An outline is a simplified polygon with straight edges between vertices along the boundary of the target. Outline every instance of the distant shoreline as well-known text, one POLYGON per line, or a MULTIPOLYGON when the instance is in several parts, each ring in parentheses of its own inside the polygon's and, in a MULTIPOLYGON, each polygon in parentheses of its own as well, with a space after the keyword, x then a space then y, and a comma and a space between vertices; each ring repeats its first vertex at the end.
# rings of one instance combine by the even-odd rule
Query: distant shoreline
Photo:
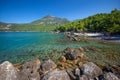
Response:
POLYGON ((120 44, 120 35, 118 36, 106 36, 102 33, 75 33, 77 32, 74 33, 68 32, 63 33, 69 35, 74 35, 79 37, 80 36, 84 36, 96 39, 109 42, 119 42, 120 44))
POLYGON ((46 32, 44 31, 0 31, 1 32, 46 32))

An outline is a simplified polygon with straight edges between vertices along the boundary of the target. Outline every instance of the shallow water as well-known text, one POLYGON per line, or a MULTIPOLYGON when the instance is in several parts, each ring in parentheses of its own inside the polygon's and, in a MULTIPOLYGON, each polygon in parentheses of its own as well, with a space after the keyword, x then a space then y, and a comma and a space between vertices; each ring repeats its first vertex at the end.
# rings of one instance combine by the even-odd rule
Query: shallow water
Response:
POLYGON ((23 62, 31 59, 40 57, 46 53, 50 52, 49 51, 57 49, 58 50, 62 50, 68 47, 76 48, 80 47, 91 46, 108 47, 110 46, 102 44, 101 44, 96 41, 86 42, 88 43, 82 42, 73 42, 67 41, 65 35, 63 34, 55 34, 44 32, 0 32, 0 62, 2 62, 6 60, 10 61, 14 63, 19 62, 23 62))

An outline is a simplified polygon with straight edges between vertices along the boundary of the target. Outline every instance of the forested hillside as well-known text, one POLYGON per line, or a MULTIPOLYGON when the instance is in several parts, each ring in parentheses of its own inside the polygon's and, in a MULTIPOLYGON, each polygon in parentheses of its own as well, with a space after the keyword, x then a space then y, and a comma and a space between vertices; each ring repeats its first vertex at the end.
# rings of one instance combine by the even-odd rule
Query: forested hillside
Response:
POLYGON ((80 20, 74 21, 70 23, 64 25, 60 25, 56 30, 60 30, 61 32, 68 31, 84 32, 103 32, 116 33, 120 33, 120 10, 114 9, 114 10, 110 12, 112 13, 102 13, 87 17, 87 18, 80 20))

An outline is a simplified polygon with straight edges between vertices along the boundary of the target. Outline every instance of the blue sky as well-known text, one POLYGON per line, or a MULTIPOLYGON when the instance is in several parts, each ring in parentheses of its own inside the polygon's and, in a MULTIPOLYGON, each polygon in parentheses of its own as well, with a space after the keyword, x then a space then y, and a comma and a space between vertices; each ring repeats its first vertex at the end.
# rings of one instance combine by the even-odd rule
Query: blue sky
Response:
POLYGON ((59 17, 64 18, 68 18, 66 19, 72 20, 81 19, 89 16, 92 15, 99 13, 108 13, 112 10, 116 8, 120 10, 120 0, 0 0, 0 21, 10 23, 26 23, 31 22, 33 21, 41 18, 48 14, 59 17))

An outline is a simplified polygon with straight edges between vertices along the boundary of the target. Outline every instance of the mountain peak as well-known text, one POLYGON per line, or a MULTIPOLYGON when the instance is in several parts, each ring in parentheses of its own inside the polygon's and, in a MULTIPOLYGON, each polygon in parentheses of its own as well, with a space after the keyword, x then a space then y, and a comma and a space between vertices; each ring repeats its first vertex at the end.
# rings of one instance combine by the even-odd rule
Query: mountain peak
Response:
POLYGON ((61 18, 53 16, 48 14, 49 15, 47 15, 40 19, 33 22, 32 23, 36 24, 40 24, 53 25, 64 24, 69 22, 70 21, 64 18, 61 18))
POLYGON ((52 18, 50 17, 55 18, 55 16, 53 16, 49 14, 43 17, 44 18, 52 18))

